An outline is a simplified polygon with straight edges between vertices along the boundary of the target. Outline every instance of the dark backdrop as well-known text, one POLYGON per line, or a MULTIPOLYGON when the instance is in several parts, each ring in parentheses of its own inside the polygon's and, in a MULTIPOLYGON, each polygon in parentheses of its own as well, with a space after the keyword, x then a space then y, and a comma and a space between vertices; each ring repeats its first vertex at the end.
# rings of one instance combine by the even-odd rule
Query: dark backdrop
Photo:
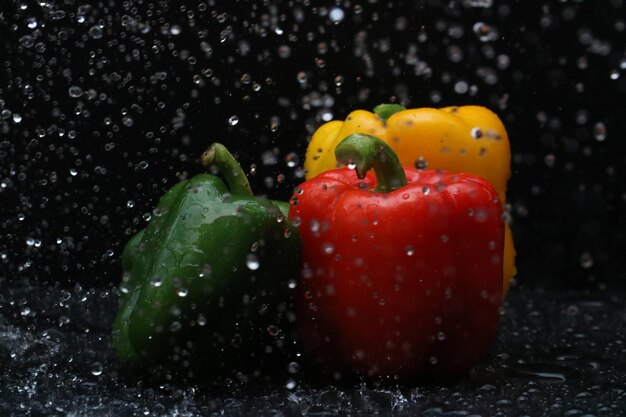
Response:
POLYGON ((593 286, 624 281, 625 178, 626 58, 626 7, 622 0, 598 1, 374 1, 216 1, 172 2, 152 0, 44 1, 3 0, 0 9, 0 279, 3 285, 27 278, 64 286, 73 284, 114 285, 120 280, 120 251, 131 234, 143 227, 160 195, 180 179, 202 171, 195 160, 212 141, 221 141, 236 153, 256 192, 285 200, 301 179, 306 141, 326 117, 343 119, 353 108, 371 108, 380 102, 399 101, 414 107, 477 104, 488 106, 499 114, 508 128, 513 154, 513 173, 508 194, 513 216, 513 229, 518 251, 519 281, 530 285, 593 286))

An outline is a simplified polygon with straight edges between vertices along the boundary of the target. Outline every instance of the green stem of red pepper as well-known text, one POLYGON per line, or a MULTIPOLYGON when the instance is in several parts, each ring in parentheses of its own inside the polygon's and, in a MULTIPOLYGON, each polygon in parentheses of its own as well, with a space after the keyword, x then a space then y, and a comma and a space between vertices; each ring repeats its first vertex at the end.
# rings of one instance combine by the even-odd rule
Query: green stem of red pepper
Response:
POLYGON ((376 115, 385 123, 389 117, 394 114, 400 111, 406 110, 406 108, 399 104, 381 104, 376 106, 373 110, 376 115))
POLYGON ((252 196, 253 194, 248 180, 244 172, 239 164, 225 146, 219 143, 213 143, 202 155, 200 161, 204 166, 216 165, 219 171, 227 181, 231 194, 252 196))
POLYGON ((370 169, 374 169, 376 177, 377 187, 373 190, 383 193, 387 193, 402 187, 407 184, 406 176, 403 168, 397 156, 385 142, 371 135, 355 133, 350 135, 337 145, 335 149, 335 158, 342 164, 355 167, 357 175, 360 179, 364 178, 370 169))

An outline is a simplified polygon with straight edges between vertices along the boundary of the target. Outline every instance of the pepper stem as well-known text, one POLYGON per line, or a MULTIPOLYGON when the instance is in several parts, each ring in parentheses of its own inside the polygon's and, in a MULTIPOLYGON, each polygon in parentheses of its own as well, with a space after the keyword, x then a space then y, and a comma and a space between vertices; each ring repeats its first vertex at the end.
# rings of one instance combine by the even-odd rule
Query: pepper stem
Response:
POLYGON ((376 106, 373 110, 376 115, 384 122, 390 117, 394 114, 400 111, 406 110, 406 108, 399 104, 381 104, 376 106))
POLYGON ((229 187, 231 194, 244 195, 253 195, 250 185, 244 172, 239 164, 225 146, 219 143, 213 143, 202 155, 200 159, 201 164, 208 167, 213 164, 217 165, 218 170, 225 178, 229 187))
POLYGON ((355 167, 357 175, 360 179, 364 178, 369 170, 373 168, 375 172, 377 185, 373 190, 383 193, 387 193, 407 185, 407 180, 402 166, 397 156, 387 144, 381 140, 373 136, 365 134, 356 133, 348 136, 339 143, 335 149, 335 158, 342 164, 355 167))

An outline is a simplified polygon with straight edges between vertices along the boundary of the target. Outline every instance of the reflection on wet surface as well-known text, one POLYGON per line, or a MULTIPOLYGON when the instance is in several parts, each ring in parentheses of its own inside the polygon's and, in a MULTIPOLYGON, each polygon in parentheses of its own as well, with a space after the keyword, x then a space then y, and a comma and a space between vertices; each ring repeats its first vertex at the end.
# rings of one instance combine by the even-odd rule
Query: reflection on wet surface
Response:
POLYGON ((196 414, 237 416, 246 415, 412 415, 445 416, 484 415, 618 415, 626 406, 625 293, 619 291, 585 294, 581 292, 561 293, 513 288, 504 307, 497 341, 487 358, 466 376, 441 382, 426 379, 399 386, 389 383, 364 383, 344 375, 341 379, 316 377, 299 356, 287 359, 285 369, 278 370, 270 381, 252 378, 246 385, 231 379, 200 381, 150 381, 120 372, 110 348, 110 324, 118 299, 110 290, 76 287, 69 290, 25 284, 0 295, 0 367, 1 371, 0 408, 1 413, 40 413, 44 415, 142 415, 191 416, 196 414))

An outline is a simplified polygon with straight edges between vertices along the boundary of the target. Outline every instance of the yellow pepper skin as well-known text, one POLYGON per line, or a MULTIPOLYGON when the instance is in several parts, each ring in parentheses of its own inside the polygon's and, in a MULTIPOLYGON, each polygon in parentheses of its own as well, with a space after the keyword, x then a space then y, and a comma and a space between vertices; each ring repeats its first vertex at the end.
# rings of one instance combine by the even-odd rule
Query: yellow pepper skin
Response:
MULTIPOLYGON (((344 121, 330 121, 321 126, 314 134, 308 147, 305 160, 306 179, 312 178, 323 172, 340 167, 334 156, 335 146, 352 133, 363 133, 378 137, 388 144, 398 156, 402 165, 433 169, 441 169, 452 172, 477 174, 487 180, 494 186, 504 206, 506 199, 506 186, 511 173, 511 156, 508 136, 503 124, 496 114, 482 106, 454 106, 437 109, 433 108, 406 109, 400 105, 385 104, 375 107, 374 112, 359 110, 352 111, 344 121)), ((505 295, 515 272, 515 251, 510 227, 506 224, 503 266, 503 286, 505 295)))

